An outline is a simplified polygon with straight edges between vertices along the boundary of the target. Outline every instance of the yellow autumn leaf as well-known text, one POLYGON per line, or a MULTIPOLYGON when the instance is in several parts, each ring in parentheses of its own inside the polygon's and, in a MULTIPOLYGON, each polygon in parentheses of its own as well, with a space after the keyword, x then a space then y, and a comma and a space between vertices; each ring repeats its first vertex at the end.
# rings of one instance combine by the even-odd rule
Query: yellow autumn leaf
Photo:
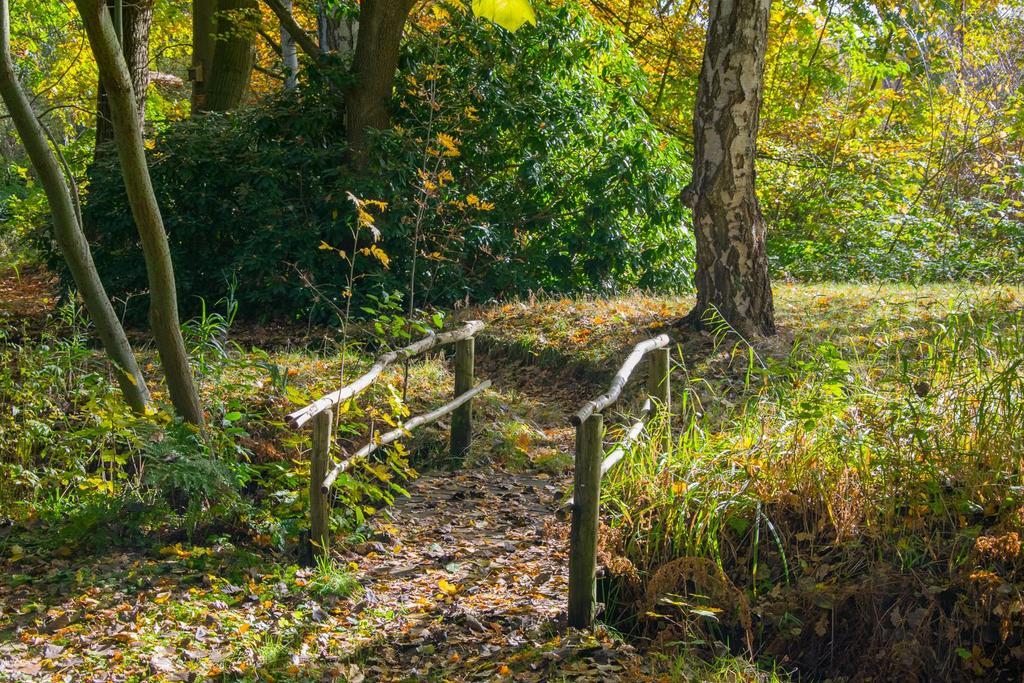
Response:
POLYGON ((445 595, 451 596, 455 595, 458 591, 458 586, 449 582, 445 579, 441 578, 438 583, 438 586, 445 595))
POLYGON ((525 23, 536 24, 536 17, 533 9, 528 0, 473 0, 472 9, 476 16, 487 19, 510 31, 515 32, 525 23))

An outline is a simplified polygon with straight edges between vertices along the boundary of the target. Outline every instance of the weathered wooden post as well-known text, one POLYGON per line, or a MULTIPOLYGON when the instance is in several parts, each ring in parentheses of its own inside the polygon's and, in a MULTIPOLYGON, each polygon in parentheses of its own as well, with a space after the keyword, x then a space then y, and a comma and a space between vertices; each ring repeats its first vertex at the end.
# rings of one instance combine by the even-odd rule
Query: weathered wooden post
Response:
POLYGON ((596 576, 601 467, 603 451, 603 416, 598 412, 588 417, 577 427, 573 500, 571 517, 569 575, 568 624, 575 628, 588 628, 593 623, 596 598, 596 576))
POLYGON ((322 486, 328 470, 333 420, 333 410, 327 409, 314 416, 312 428, 312 449, 310 465, 310 487, 309 491, 311 520, 310 535, 311 554, 313 558, 327 556, 329 552, 330 514, 329 492, 323 490, 322 486))
MULTIPOLYGON (((472 401, 470 400, 457 408, 452 415, 450 441, 450 451, 453 462, 461 463, 469 453, 472 436, 472 401)), ((454 375, 454 394, 456 398, 473 388, 474 382, 475 337, 470 337, 455 342, 454 375)))
POLYGON ((671 402, 670 379, 671 368, 670 349, 666 348, 657 348, 650 352, 650 357, 647 381, 647 394, 651 397, 656 412, 655 417, 659 420, 654 424, 661 424, 664 431, 663 453, 667 455, 671 450, 672 446, 671 419, 671 402))

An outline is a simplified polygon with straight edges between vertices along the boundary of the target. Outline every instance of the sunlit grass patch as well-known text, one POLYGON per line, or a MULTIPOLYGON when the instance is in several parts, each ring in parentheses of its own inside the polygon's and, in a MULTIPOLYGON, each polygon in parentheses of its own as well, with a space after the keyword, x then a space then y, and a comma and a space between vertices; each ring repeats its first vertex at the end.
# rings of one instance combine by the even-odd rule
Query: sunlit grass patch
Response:
MULTIPOLYGON (((839 287, 813 296, 828 299, 803 310, 789 351, 773 355, 744 353, 730 342, 715 353, 730 356, 729 365, 712 360, 676 375, 677 415, 672 453, 659 453, 657 432, 639 445, 607 478, 603 494, 609 530, 604 549, 622 576, 609 596, 614 608, 639 615, 640 628, 672 633, 684 640, 720 641, 745 648, 742 622, 726 618, 738 601, 714 598, 740 590, 757 616, 753 629, 761 638, 789 643, 785 651, 806 671, 841 674, 847 663, 824 664, 817 653, 827 648, 861 648, 880 661, 896 661, 900 625, 878 624, 872 612, 884 605, 915 613, 915 625, 936 656, 920 670, 941 677, 961 665, 957 652, 977 638, 978 623, 1018 629, 1017 608, 968 598, 981 590, 970 572, 993 565, 977 551, 979 540, 1021 527, 1024 501, 1024 316, 1016 290, 931 288, 926 296, 908 289, 883 289, 869 302, 864 287, 839 287), (930 608, 928 586, 942 586, 965 599, 954 618, 930 608), (711 565, 694 565, 652 594, 651 580, 678 558, 706 559, 711 565)), ((1014 670, 1013 640, 1005 638, 982 648, 986 660, 1002 670, 1014 670)), ((1013 565, 1002 564, 994 584, 1015 595, 1024 578, 1013 565)))

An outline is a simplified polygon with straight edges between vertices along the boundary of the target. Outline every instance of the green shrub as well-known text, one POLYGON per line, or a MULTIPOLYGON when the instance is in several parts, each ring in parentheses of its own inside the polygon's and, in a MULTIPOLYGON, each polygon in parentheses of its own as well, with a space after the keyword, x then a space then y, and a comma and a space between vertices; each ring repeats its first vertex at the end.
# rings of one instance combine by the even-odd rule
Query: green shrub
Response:
MULTIPOLYGON (((578 8, 543 9, 538 25, 510 35, 451 6, 451 21, 431 32, 408 32, 395 107, 395 128, 375 137, 376 153, 365 171, 353 171, 347 162, 340 93, 347 78, 337 67, 307 67, 305 83, 294 92, 275 95, 253 108, 176 123, 159 135, 151 155, 152 174, 171 243, 182 304, 194 313, 201 297, 212 302, 224 297, 233 281, 241 315, 271 317, 329 314, 323 298, 343 301, 348 267, 324 243, 351 255, 369 244, 352 245, 353 198, 387 202, 376 223, 390 267, 367 255, 357 259, 358 295, 408 290, 415 235, 417 304, 446 304, 471 296, 478 299, 536 291, 606 291, 625 286, 685 287, 690 269, 691 241, 675 196, 689 173, 678 146, 654 128, 639 103, 648 80, 620 42, 578 8), (440 186, 424 193, 422 170, 440 186), (317 295, 299 275, 301 270, 323 295, 317 295)), ((129 300, 129 309, 140 312, 147 278, 113 154, 93 167, 85 210, 98 266, 111 293, 129 300)))

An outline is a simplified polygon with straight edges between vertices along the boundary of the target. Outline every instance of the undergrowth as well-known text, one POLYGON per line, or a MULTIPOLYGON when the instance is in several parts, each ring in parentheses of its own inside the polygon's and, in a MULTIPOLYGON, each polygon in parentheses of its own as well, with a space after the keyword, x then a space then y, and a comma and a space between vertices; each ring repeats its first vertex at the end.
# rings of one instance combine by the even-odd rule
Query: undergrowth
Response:
POLYGON ((870 327, 832 338, 812 329, 798 331, 789 353, 763 352, 726 335, 711 340, 704 364, 693 358, 677 374, 677 415, 672 453, 659 453, 657 426, 605 480, 603 558, 613 579, 605 585, 609 620, 625 619, 635 632, 663 643, 697 644, 713 656, 716 642, 753 657, 770 656, 808 675, 949 678, 1020 675, 1024 658, 1020 535, 1024 529, 1022 458, 1024 454, 1024 315, 1010 292, 990 298, 954 296, 940 313, 933 306, 923 322, 903 315, 881 318, 870 327))

